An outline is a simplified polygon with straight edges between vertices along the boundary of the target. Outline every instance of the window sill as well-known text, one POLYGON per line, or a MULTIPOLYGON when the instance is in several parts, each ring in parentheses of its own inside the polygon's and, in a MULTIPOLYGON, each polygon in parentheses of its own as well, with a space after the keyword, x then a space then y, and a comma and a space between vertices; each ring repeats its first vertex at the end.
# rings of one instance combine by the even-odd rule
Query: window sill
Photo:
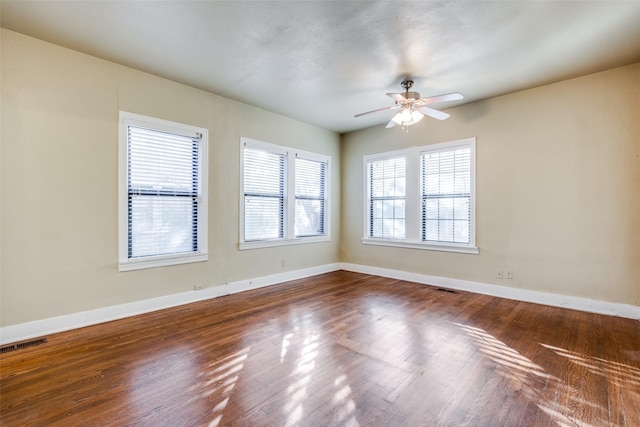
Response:
POLYGON ((385 246, 408 248, 414 249, 429 250, 451 252, 469 254, 479 254, 479 248, 476 246, 453 244, 440 244, 430 243, 414 242, 403 240, 385 239, 363 238, 362 240, 362 244, 385 246))
POLYGON ((301 244, 321 242, 331 241, 330 236, 315 236, 313 237, 309 237, 290 239, 284 239, 270 240, 247 242, 239 242, 239 250, 246 250, 262 248, 282 246, 301 244))
POLYGON ((208 261, 208 253, 198 253, 196 254, 177 255, 167 256, 159 256, 131 259, 119 262, 119 271, 128 271, 151 268, 198 262, 208 261))

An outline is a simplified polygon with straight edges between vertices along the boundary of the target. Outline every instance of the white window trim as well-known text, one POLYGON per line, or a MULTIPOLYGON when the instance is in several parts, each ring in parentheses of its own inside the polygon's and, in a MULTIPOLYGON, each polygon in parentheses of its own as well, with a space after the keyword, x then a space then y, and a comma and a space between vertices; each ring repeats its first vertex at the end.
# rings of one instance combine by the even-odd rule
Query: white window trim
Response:
POLYGON ((189 263, 207 261, 208 257, 208 129, 193 126, 122 111, 119 112, 119 142, 118 203, 119 271, 127 271, 189 263), (153 129, 178 134, 189 135, 202 134, 198 157, 202 160, 199 165, 199 191, 200 203, 198 211, 198 252, 174 255, 159 255, 128 259, 128 130, 129 125, 153 129))
POLYGON ((331 160, 330 156, 305 151, 244 137, 240 138, 240 226, 239 249, 244 250, 280 246, 330 241, 331 219, 330 211, 331 189, 331 160), (245 242, 244 237, 245 226, 244 221, 244 146, 273 152, 286 154, 285 187, 285 203, 284 238, 245 242), (323 162, 327 163, 325 181, 325 213, 324 224, 325 234, 320 236, 313 236, 295 237, 295 161, 296 157, 323 162))
POLYGON ((451 252, 469 254, 479 254, 479 249, 476 245, 476 138, 468 138, 466 139, 399 150, 363 156, 363 183, 364 205, 363 220, 364 225, 363 236, 361 240, 362 244, 451 252), (420 229, 421 225, 420 214, 420 168, 419 163, 421 154, 426 152, 447 151, 461 146, 471 147, 471 182, 470 213, 471 217, 470 226, 470 244, 427 242, 423 242, 420 238, 420 229), (406 159, 406 177, 407 175, 405 202, 405 239, 390 239, 369 237, 369 206, 370 198, 367 173, 368 162, 402 156, 406 159))

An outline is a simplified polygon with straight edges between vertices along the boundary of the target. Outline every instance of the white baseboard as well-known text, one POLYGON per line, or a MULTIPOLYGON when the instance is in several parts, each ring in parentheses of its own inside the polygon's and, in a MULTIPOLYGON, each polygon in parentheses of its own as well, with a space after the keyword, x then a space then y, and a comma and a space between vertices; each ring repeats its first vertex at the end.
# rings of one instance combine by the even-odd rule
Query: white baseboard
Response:
POLYGON ((602 301, 566 295, 548 293, 457 279, 413 273, 397 270, 355 264, 341 263, 341 269, 349 271, 362 273, 446 288, 466 291, 509 299, 583 311, 640 320, 640 306, 602 301))
POLYGON ((229 283, 200 290, 170 295, 82 312, 8 326, 0 328, 0 345, 16 342, 55 333, 92 325, 150 312, 268 286, 339 270, 344 270, 419 283, 522 301, 640 320, 640 307, 632 305, 614 303, 564 295, 554 294, 449 278, 348 263, 335 263, 229 283))
POLYGON ((0 345, 29 339, 55 333, 92 325, 159 310, 245 291, 335 271, 340 269, 340 264, 335 263, 245 280, 232 282, 195 291, 191 291, 139 301, 39 320, 0 328, 0 345))

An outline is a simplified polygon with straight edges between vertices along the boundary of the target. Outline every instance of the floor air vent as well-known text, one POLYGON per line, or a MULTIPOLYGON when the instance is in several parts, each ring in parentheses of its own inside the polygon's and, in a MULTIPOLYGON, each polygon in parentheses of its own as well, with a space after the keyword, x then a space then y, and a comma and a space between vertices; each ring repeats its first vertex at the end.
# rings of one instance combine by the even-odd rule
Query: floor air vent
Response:
POLYGON ((458 292, 458 291, 450 289, 444 288, 439 288, 441 287, 437 288, 438 291, 450 293, 457 294, 458 292))
POLYGON ((41 344, 47 342, 47 338, 39 338, 35 339, 6 345, 0 347, 0 353, 4 353, 16 350, 41 344))

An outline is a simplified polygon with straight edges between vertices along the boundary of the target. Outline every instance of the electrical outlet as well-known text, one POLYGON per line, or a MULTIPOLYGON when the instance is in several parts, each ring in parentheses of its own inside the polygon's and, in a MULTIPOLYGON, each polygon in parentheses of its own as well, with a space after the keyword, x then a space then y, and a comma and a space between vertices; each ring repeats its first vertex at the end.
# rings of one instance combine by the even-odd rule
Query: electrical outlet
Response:
POLYGON ((499 279, 503 279, 504 275, 503 277, 503 270, 498 270, 497 274, 497 278, 499 279))
POLYGON ((285 267, 286 265, 286 259, 282 259, 281 262, 281 267, 285 267))
POLYGON ((506 278, 509 279, 513 279, 513 271, 511 270, 506 270, 506 278))
POLYGON ((195 285, 194 286, 194 291, 203 290, 203 285, 197 284, 195 285))

